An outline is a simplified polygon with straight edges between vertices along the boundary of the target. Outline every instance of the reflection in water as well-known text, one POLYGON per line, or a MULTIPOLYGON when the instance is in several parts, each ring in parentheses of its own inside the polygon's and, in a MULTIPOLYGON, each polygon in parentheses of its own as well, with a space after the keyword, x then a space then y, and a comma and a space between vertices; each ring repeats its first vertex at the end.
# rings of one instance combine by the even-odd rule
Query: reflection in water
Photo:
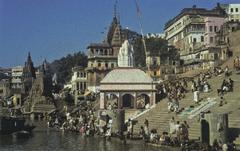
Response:
MULTIPOLYGON (((132 142, 134 143, 124 145, 120 142, 114 139, 110 140, 112 141, 107 141, 101 138, 97 137, 83 137, 77 134, 73 133, 64 133, 60 131, 40 130, 36 130, 38 131, 34 131, 34 133, 32 137, 27 139, 18 139, 14 137, 10 136, 0 136, 0 151, 156 151, 160 149, 156 148, 147 147, 142 143, 136 142, 132 142)), ((166 151, 168 150, 164 149, 162 150, 166 151)), ((169 149, 169 151, 171 150, 173 149, 169 149)))

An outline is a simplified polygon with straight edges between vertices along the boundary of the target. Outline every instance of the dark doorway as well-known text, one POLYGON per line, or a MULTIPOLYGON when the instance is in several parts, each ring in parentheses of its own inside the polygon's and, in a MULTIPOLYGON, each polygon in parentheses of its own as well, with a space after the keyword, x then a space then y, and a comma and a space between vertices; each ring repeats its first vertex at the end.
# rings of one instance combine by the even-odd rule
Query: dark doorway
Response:
POLYGON ((209 128, 209 123, 205 120, 201 120, 201 137, 202 143, 204 143, 209 144, 210 142, 210 138, 209 137, 210 133, 209 128))
POLYGON ((133 108, 134 97, 130 94, 126 94, 122 96, 122 107, 125 108, 133 108))

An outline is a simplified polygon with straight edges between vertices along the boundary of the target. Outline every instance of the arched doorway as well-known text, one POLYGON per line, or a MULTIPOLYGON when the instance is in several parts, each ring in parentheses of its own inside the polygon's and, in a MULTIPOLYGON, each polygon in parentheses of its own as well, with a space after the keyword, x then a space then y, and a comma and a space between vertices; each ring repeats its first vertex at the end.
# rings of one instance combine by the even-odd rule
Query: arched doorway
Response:
POLYGON ((137 107, 138 109, 142 109, 146 107, 145 106, 148 104, 150 105, 150 97, 146 94, 140 94, 139 96, 138 94, 137 101, 137 107))
POLYGON ((111 108, 116 109, 118 106, 118 98, 117 94, 112 93, 108 93, 107 95, 106 93, 106 101, 107 99, 106 106, 107 108, 111 108))
POLYGON ((205 120, 201 120, 201 137, 202 143, 204 143, 209 144, 210 142, 210 136, 209 138, 210 134, 209 127, 209 123, 205 120))
POLYGON ((133 108, 134 106, 134 97, 130 94, 124 94, 122 97, 122 107, 125 108, 133 108))

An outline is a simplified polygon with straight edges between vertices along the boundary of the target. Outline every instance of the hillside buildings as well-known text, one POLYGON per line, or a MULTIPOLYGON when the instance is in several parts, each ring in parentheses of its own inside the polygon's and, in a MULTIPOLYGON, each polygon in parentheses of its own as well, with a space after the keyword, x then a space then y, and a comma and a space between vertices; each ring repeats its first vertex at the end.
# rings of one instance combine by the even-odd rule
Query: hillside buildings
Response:
POLYGON ((227 17, 227 21, 235 22, 239 22, 240 20, 240 4, 221 4, 220 6, 224 9, 228 16, 227 17))
POLYGON ((11 93, 10 88, 11 88, 10 85, 10 80, 8 79, 4 79, 0 80, 0 100, 10 96, 11 95, 10 91, 11 93))
POLYGON ((84 68, 82 67, 75 67, 71 70, 73 71, 73 75, 71 81, 71 88, 73 89, 71 89, 74 95, 74 103, 77 104, 80 99, 81 95, 83 97, 86 91, 88 86, 87 83, 87 74, 84 68))
POLYGON ((180 57, 183 61, 183 65, 190 67, 190 68, 185 67, 186 71, 196 65, 199 67, 207 68, 217 65, 215 64, 219 63, 214 61, 219 59, 219 52, 220 50, 216 48, 216 36, 224 22, 226 15, 225 11, 221 8, 219 4, 213 9, 209 10, 202 8, 197 8, 195 5, 191 8, 186 8, 181 11, 178 15, 165 24, 165 28, 166 40, 168 40, 169 44, 174 46, 179 49, 180 57))
POLYGON ((11 82, 11 88, 14 90, 19 90, 20 92, 24 92, 24 67, 22 66, 17 66, 12 68, 12 74, 11 72, 12 77, 11 82))

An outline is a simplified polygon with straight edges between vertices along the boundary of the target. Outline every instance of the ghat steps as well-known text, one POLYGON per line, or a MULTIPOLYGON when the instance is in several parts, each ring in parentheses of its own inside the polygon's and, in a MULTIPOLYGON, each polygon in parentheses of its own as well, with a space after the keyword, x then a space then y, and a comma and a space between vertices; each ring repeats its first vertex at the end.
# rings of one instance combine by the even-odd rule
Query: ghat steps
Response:
MULTIPOLYGON (((208 93, 201 93, 199 97, 203 99, 203 101, 207 100, 207 98, 216 98, 217 103, 207 110, 209 110, 213 113, 229 113, 229 128, 232 129, 239 130, 240 128, 240 117, 239 119, 240 111, 240 101, 239 103, 240 98, 240 94, 238 94, 238 93, 240 89, 240 78, 238 74, 234 71, 231 77, 235 82, 234 85, 234 92, 228 92, 228 93, 224 95, 224 97, 227 102, 227 104, 222 105, 224 106, 219 107, 219 100, 220 100, 216 90, 219 89, 224 78, 224 74, 220 75, 222 76, 213 77, 207 81, 211 84, 212 91, 208 93)), ((200 135, 200 124, 198 120, 198 116, 194 117, 193 119, 189 119, 186 117, 182 117, 178 116, 173 113, 168 113, 167 106, 167 101, 168 100, 164 99, 157 103, 156 106, 144 114, 136 118, 138 122, 134 127, 134 133, 138 133, 140 129, 140 126, 143 126, 144 124, 145 119, 148 119, 149 123, 149 128, 152 129, 157 129, 158 133, 162 133, 164 131, 169 131, 169 120, 170 120, 172 116, 174 116, 176 121, 180 121, 181 122, 185 120, 187 121, 190 126, 189 133, 190 140, 191 139, 199 139, 200 135)), ((188 92, 185 98, 181 100, 180 101, 180 108, 185 108, 191 106, 196 106, 192 100, 193 96, 192 92, 188 92)), ((189 86, 190 88, 190 84, 189 82, 189 86)))

